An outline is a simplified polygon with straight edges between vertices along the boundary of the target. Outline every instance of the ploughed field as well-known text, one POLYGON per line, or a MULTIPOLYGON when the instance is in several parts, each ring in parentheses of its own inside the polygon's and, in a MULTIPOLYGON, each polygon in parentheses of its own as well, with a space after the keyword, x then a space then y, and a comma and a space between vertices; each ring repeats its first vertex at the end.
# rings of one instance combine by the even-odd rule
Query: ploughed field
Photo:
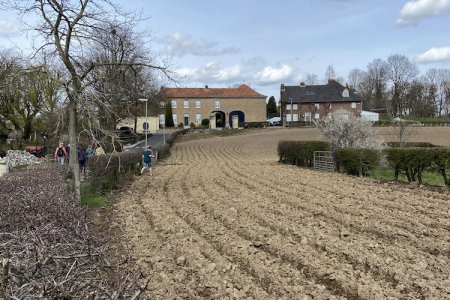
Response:
POLYGON ((144 175, 139 178, 115 206, 115 225, 122 230, 124 243, 131 251, 148 283, 143 297, 147 299, 424 299, 450 299, 450 195, 448 191, 433 191, 413 186, 374 182, 370 180, 333 173, 319 172, 277 163, 277 144, 279 139, 316 139, 317 131, 305 129, 274 129, 227 137, 196 140, 175 144, 171 158, 158 164, 154 170, 154 176, 144 175))

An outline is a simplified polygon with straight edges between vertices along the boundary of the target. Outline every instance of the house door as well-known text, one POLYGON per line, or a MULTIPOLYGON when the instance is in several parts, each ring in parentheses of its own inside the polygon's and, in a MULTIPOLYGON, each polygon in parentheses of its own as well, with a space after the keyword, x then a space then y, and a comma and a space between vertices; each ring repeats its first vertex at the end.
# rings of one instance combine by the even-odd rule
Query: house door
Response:
POLYGON ((305 113, 304 117, 304 121, 307 122, 311 122, 311 113, 309 112, 307 113, 305 113))
POLYGON ((184 116, 184 126, 189 126, 189 117, 188 116, 184 116))

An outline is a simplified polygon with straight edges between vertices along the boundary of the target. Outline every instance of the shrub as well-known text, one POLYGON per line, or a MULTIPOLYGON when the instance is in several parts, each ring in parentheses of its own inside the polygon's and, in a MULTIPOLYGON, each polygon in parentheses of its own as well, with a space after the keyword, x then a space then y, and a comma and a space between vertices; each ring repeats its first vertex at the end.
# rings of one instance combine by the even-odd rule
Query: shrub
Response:
POLYGON ((372 149, 350 148, 342 148, 336 150, 336 163, 337 169, 351 175, 366 176, 367 172, 374 169, 379 165, 380 159, 380 151, 372 149))
POLYGON ((263 128, 267 125, 266 124, 265 122, 245 122, 244 124, 244 128, 248 129, 251 128, 263 128))
POLYGON ((287 163, 305 167, 313 167, 314 151, 329 151, 331 148, 330 143, 322 141, 280 141, 278 145, 278 149, 279 161, 283 163, 287 163))
POLYGON ((181 121, 178 125, 179 128, 183 128, 184 126, 184 125, 181 121))
MULTIPOLYGON (((439 147, 437 146, 427 142, 402 142, 403 147, 439 147)), ((393 148, 400 147, 400 142, 387 142, 386 141, 385 146, 393 148)))
POLYGON ((203 126, 209 126, 210 124, 210 120, 207 118, 206 118, 202 120, 201 123, 203 126))
POLYGON ((433 156, 437 171, 442 175, 445 184, 449 186, 450 186, 450 181, 446 173, 446 170, 450 168, 450 148, 434 148, 433 151, 433 156))
POLYGON ((349 115, 347 120, 338 114, 332 113, 315 123, 316 125, 325 139, 329 141, 334 149, 341 148, 358 148, 381 149, 382 141, 378 139, 374 130, 370 122, 366 122, 359 118, 349 115))
POLYGON ((419 184, 422 184, 422 175, 425 170, 431 169, 434 165, 434 148, 386 148, 384 152, 389 163, 392 168, 393 166, 395 173, 395 180, 398 180, 398 176, 401 171, 405 171, 408 181, 411 182, 418 181, 419 184))

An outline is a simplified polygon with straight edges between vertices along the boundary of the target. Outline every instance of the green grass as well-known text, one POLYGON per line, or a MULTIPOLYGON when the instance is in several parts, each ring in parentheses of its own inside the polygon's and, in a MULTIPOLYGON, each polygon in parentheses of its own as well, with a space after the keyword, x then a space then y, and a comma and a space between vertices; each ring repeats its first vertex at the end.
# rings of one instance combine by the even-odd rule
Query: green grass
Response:
MULTIPOLYGON (((422 176, 423 182, 425 185, 436 186, 445 186, 443 178, 439 173, 426 171, 422 176)), ((394 181, 395 177, 395 173, 394 170, 386 168, 377 168, 371 172, 370 177, 380 180, 389 181, 394 181)), ((402 171, 399 175, 399 182, 408 182, 406 175, 402 171)), ((450 169, 446 172, 450 173, 450 169)))
POLYGON ((95 207, 103 206, 109 204, 109 203, 108 199, 100 194, 91 183, 82 183, 81 188, 81 204, 82 206, 95 207))

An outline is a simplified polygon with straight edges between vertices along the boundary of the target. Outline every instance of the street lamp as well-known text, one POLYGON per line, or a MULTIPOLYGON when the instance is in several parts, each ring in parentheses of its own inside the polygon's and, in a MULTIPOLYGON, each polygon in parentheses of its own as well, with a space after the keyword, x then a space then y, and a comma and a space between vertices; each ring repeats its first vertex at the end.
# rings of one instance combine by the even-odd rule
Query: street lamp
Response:
POLYGON ((288 127, 291 127, 293 120, 293 99, 291 98, 289 98, 290 102, 291 118, 290 126, 288 127))
POLYGON ((145 146, 146 150, 148 145, 147 143, 148 131, 149 126, 148 121, 148 116, 147 112, 148 106, 148 99, 142 98, 141 98, 137 100, 145 103, 145 129, 145 146))
POLYGON ((165 103, 166 102, 162 101, 161 100, 160 105, 163 110, 163 112, 162 116, 163 114, 162 122, 159 123, 162 123, 163 129, 163 145, 167 144, 166 143, 165 126, 165 103))

